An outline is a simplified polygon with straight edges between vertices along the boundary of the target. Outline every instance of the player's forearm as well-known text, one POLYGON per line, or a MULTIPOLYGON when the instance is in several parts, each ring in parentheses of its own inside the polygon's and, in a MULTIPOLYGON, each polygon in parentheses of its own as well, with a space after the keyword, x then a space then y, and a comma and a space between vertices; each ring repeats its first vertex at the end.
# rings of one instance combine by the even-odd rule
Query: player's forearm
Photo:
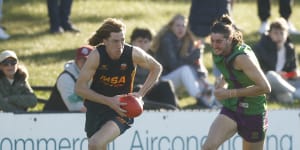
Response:
POLYGON ((232 93, 231 96, 232 97, 239 97, 252 96, 256 96, 268 93, 270 92, 270 88, 267 87, 254 85, 254 86, 247 87, 245 88, 235 89, 231 89, 231 91, 228 91, 232 93))
POLYGON ((138 92, 140 96, 144 97, 144 96, 152 87, 158 80, 161 74, 162 68, 160 65, 156 65, 158 66, 156 67, 152 70, 150 71, 146 80, 142 87, 138 92))

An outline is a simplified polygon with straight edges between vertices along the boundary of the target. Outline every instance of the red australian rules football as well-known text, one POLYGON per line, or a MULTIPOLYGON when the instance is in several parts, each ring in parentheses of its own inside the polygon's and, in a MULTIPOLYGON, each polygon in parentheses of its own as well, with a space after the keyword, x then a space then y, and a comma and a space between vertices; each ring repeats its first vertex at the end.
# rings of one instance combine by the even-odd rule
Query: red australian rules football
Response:
POLYGON ((143 104, 142 104, 138 101, 141 101, 135 97, 131 95, 125 95, 127 96, 120 97, 120 102, 123 102, 128 104, 126 105, 121 106, 121 108, 127 111, 126 113, 127 117, 132 118, 139 116, 143 111, 143 104))

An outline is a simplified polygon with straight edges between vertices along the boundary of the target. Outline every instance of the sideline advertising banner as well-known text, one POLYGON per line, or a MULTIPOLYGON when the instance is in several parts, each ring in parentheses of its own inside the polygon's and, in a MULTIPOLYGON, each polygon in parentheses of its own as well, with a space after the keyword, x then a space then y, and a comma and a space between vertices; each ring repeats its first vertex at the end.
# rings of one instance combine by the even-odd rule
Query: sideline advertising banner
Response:
MULTIPOLYGON (((149 111, 145 112, 135 120, 133 127, 128 130, 108 146, 108 150, 201 150, 201 146, 204 142, 211 124, 219 112, 218 110, 203 110, 199 111, 167 111, 163 112, 149 111)), ((24 114, 0 113, 0 150, 87 150, 87 139, 84 131, 85 113, 54 113, 24 114)), ((271 110, 268 115, 269 119, 269 126, 265 143, 265 150, 300 150, 300 109, 294 110, 271 110)), ((242 145, 242 139, 236 134, 222 145, 218 150, 240 150, 242 145)))

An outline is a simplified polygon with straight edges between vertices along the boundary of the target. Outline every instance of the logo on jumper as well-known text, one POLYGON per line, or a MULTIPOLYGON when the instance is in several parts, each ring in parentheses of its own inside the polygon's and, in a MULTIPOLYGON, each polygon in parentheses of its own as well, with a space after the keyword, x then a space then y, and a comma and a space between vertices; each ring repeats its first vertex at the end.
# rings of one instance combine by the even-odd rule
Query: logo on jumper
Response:
POLYGON ((126 77, 124 76, 107 76, 103 75, 101 76, 100 77, 100 81, 104 84, 109 86, 116 87, 124 86, 126 81, 126 77))
POLYGON ((126 70, 127 68, 127 64, 123 64, 125 63, 121 64, 120 69, 121 70, 126 70))
POLYGON ((99 70, 108 70, 107 65, 101 65, 99 68, 99 70))

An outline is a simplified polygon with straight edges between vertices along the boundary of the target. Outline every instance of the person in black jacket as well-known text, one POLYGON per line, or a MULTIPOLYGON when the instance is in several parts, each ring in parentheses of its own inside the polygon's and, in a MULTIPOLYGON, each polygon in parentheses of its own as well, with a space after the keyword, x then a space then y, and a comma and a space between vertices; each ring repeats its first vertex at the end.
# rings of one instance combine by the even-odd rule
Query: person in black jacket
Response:
MULTIPOLYGON (((203 48, 204 48, 205 44, 205 40, 210 34, 210 29, 214 22, 218 19, 223 15, 226 14, 230 14, 231 8, 233 4, 233 0, 192 0, 191 3, 189 15, 189 30, 190 28, 192 35, 196 37, 195 38, 200 40, 203 48)), ((220 78, 221 73, 216 67, 214 64, 212 72, 216 79, 220 78)), ((237 29, 235 25, 233 26, 237 29)))
POLYGON ((210 33, 210 29, 213 23, 218 19, 224 14, 229 14, 229 1, 227 0, 192 0, 190 9, 189 18, 189 27, 193 34, 197 37, 202 39, 207 37, 210 33))
POLYGON ((272 99, 280 102, 289 103, 293 102, 295 98, 300 98, 300 83, 298 71, 297 66, 297 60, 295 48, 288 34, 288 25, 285 19, 280 18, 270 24, 270 29, 268 32, 262 35, 260 40, 254 47, 255 54, 256 54, 260 64, 268 79, 271 85, 272 89, 271 95, 272 99))
MULTIPOLYGON (((160 80, 155 84, 149 92, 145 95, 143 99, 145 103, 144 105, 144 109, 177 109, 178 105, 178 101, 176 93, 172 83, 172 81, 164 81, 160 80)), ((150 30, 146 28, 135 28, 132 32, 130 39, 131 39, 131 45, 139 47, 146 51, 149 54, 155 58, 155 53, 151 50, 152 34, 150 30)), ((143 84, 146 80, 149 73, 149 71, 138 66, 137 68, 136 75, 134 82, 134 84, 135 90, 139 90, 142 86, 143 84)))

